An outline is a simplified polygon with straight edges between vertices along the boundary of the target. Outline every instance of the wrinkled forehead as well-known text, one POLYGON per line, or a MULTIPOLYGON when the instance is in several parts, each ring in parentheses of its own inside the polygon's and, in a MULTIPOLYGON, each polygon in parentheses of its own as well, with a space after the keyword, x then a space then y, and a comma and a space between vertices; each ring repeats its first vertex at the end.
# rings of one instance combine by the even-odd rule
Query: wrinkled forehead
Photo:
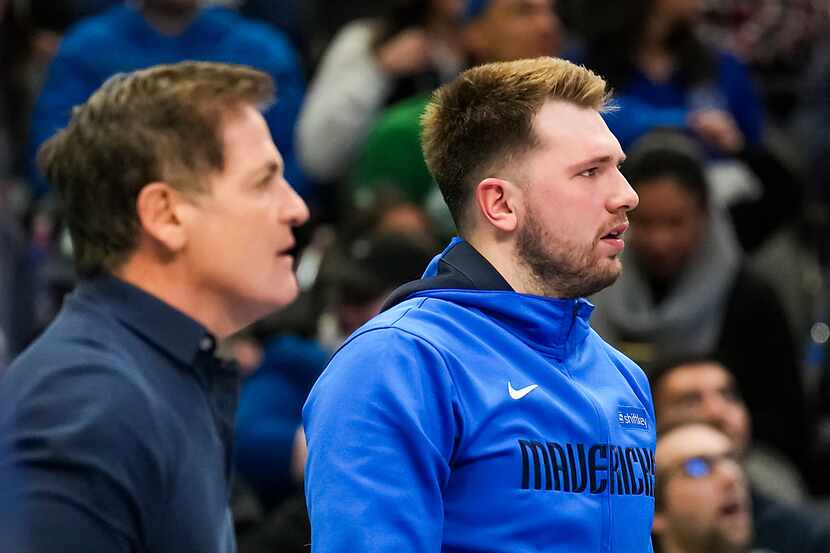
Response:
POLYGON ((672 369, 662 380, 655 391, 656 399, 661 402, 670 402, 676 397, 680 395, 694 392, 703 393, 724 388, 734 388, 734 379, 726 369, 717 363, 710 363, 690 363, 672 369))

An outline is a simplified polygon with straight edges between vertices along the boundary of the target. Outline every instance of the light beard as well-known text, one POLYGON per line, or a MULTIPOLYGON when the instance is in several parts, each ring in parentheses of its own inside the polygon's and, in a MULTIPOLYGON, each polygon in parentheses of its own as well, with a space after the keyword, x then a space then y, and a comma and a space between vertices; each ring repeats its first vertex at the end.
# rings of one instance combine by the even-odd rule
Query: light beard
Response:
POLYGON ((592 257, 595 248, 587 249, 554 237, 541 226, 534 210, 529 210, 526 223, 519 232, 517 243, 517 260, 528 270, 533 292, 539 295, 550 297, 572 298, 589 296, 613 284, 620 275, 619 265, 602 266, 597 259, 592 257))
POLYGON ((677 527, 674 533, 675 544, 679 546, 681 551, 708 553, 749 553, 754 531, 751 519, 747 534, 742 536, 736 536, 728 529, 716 523, 703 531, 692 531, 687 527, 677 527))
POLYGON ((699 539, 691 539, 687 542, 685 551, 690 551, 712 553, 749 553, 750 549, 749 540, 745 543, 741 544, 729 539, 724 533, 713 528, 703 536, 699 536, 699 539))

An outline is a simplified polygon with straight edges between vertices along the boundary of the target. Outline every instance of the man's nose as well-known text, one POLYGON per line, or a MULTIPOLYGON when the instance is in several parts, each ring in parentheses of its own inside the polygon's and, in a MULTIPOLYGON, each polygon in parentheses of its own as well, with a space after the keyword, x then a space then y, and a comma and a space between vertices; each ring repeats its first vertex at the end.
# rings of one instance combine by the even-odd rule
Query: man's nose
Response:
POLYGON ((609 200, 608 211, 615 212, 622 210, 627 212, 636 208, 639 202, 639 196, 624 176, 617 170, 617 177, 615 180, 615 189, 614 193, 609 200))
POLYGON ((286 181, 286 186, 288 190, 284 211, 286 220, 293 226, 299 226, 306 222, 310 216, 310 212, 306 203, 286 181))

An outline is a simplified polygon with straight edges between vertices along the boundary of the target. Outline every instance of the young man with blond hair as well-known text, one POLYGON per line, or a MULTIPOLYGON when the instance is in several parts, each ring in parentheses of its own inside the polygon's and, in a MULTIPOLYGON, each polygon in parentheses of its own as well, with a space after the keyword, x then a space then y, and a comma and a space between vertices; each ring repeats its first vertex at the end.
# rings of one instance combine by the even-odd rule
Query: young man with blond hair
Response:
POLYGON ((57 190, 72 240, 76 267, 81 281, 50 328, 12 364, 0 384, 0 473, 14 471, 19 484, 12 498, 8 489, 0 489, 0 504, 12 501, 20 515, 0 521, 5 550, 28 553, 167 552, 231 553, 236 550, 229 507, 232 432, 239 378, 234 366, 215 357, 216 342, 293 300, 298 292, 290 251, 294 245, 292 228, 307 220, 308 210, 283 177, 283 162, 259 110, 274 97, 274 84, 267 74, 242 66, 188 62, 114 76, 74 112, 70 124, 44 145, 39 155, 42 168, 57 190))
POLYGON ((637 197, 617 168, 625 156, 600 115, 608 98, 604 81, 589 71, 557 58, 541 58, 479 66, 437 91, 424 116, 423 146, 428 165, 440 187, 460 234, 431 262, 422 278, 394 292, 383 312, 347 339, 316 384, 303 411, 309 452, 305 481, 314 552, 344 552, 649 551, 654 491, 654 421, 650 392, 643 372, 590 329, 591 305, 583 298, 613 283, 619 273, 627 211, 637 206, 637 197))

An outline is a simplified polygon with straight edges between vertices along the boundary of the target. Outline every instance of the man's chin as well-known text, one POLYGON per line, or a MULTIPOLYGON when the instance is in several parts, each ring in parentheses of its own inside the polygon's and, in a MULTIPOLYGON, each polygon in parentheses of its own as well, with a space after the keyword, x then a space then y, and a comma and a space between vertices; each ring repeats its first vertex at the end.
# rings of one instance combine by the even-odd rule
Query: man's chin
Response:
POLYGON ((610 272, 603 275, 598 275, 589 282, 585 282, 583 287, 579 294, 575 294, 582 297, 589 297, 614 284, 621 274, 618 270, 614 272, 610 272))
POLYGON ((601 274, 597 275, 596 280, 597 286, 600 286, 597 292, 614 284, 619 279, 622 274, 623 269, 622 264, 618 257, 615 256, 614 258, 608 259, 605 267, 601 274))

